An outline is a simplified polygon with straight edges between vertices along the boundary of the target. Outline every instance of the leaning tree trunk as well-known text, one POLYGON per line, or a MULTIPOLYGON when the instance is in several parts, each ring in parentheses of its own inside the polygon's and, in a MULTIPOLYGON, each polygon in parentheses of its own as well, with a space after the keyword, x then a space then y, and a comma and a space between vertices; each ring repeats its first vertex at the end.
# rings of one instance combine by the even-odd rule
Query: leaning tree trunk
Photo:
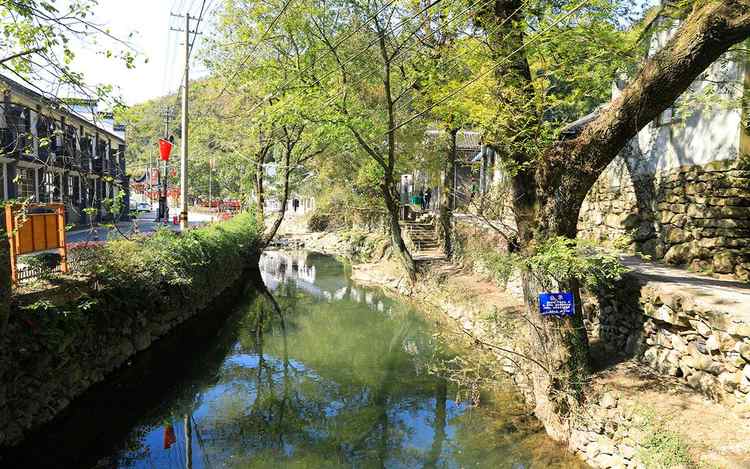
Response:
MULTIPOLYGON (((566 441, 570 436, 569 419, 573 411, 583 398, 583 385, 590 371, 589 343, 584 325, 579 281, 569 278, 554 280, 544 273, 525 267, 521 273, 523 291, 526 308, 526 329, 521 342, 522 351, 529 359, 526 363, 525 371, 531 382, 535 413, 545 427, 548 434, 558 441, 566 441), (539 298, 540 293, 569 291, 574 295, 575 311, 572 317, 541 316, 539 298)), ((556 237, 574 238, 580 203, 577 208, 570 207, 566 217, 557 219, 558 223, 552 223, 542 226, 538 223, 540 212, 558 211, 544 206, 555 203, 556 199, 551 198, 515 195, 514 208, 519 235, 521 254, 527 258, 536 254, 541 243, 556 237)), ((528 175, 521 171, 514 179, 514 184, 519 190, 531 183, 528 175)), ((525 193, 542 191, 524 191, 525 193)))
POLYGON ((450 259, 453 253, 453 248, 452 235, 453 199, 455 191, 455 165, 457 150, 457 146, 456 142, 458 129, 451 129, 450 134, 450 146, 449 151, 444 162, 443 177, 441 192, 439 216, 443 240, 443 246, 446 257, 450 259))
MULTIPOLYGON (((724 0, 698 3, 671 40, 645 64, 629 86, 573 139, 555 143, 538 157, 522 154, 514 155, 513 160, 520 169, 513 179, 513 203, 519 235, 518 246, 524 256, 533 256, 542 242, 557 236, 576 238, 578 215, 585 196, 599 176, 629 140, 684 93, 695 79, 731 47, 750 36, 750 0, 724 0)), ((554 283, 527 269, 523 274, 528 328, 526 336, 529 356, 536 359, 527 369, 531 378, 536 411, 551 436, 563 441, 569 436, 568 419, 582 396, 582 385, 589 368, 587 336, 582 321, 579 285, 574 279, 563 279, 554 283), (573 291, 577 309, 573 318, 551 319, 540 317, 537 294, 546 289, 573 291)), ((517 109, 520 117, 533 92, 527 59, 521 54, 497 72, 501 84, 497 91, 499 104, 507 109, 517 109)), ((490 34, 490 43, 496 58, 506 57, 506 44, 524 43, 521 22, 512 21, 498 32, 490 34)), ((497 0, 491 9, 482 12, 481 19, 485 27, 501 24, 521 10, 521 0, 497 0)))
MULTIPOLYGON (((479 20, 488 33, 488 43, 494 60, 503 65, 495 70, 498 85, 495 90, 499 116, 513 114, 505 134, 496 136, 517 169, 512 179, 512 204, 518 231, 517 243, 515 247, 523 258, 534 256, 542 243, 557 236, 575 236, 574 226, 552 224, 545 228, 540 226, 543 204, 555 202, 541 197, 540 190, 555 194, 555 180, 547 186, 539 185, 538 158, 528 153, 527 146, 518 141, 519 136, 531 135, 527 130, 541 125, 543 112, 533 106, 537 101, 530 67, 526 55, 511 53, 525 40, 523 0, 498 0, 480 12, 479 20)), ((568 419, 582 396, 581 384, 588 374, 588 341, 578 300, 576 314, 571 318, 554 318, 542 317, 539 310, 539 293, 550 290, 572 290, 576 298, 580 296, 575 281, 561 278, 558 285, 531 268, 524 268, 521 275, 525 300, 524 328, 520 329, 517 345, 529 359, 520 362, 524 374, 529 377, 535 413, 553 438, 563 441, 568 439, 568 419)), ((577 216, 578 210, 566 216, 566 222, 577 216)))
POLYGON ((280 211, 273 223, 265 233, 262 242, 262 247, 264 248, 272 241, 284 219, 289 196, 290 177, 292 172, 291 163, 291 149, 287 149, 284 158, 284 179, 283 192, 280 211))
POLYGON ((381 187, 387 212, 388 220, 390 227, 391 240, 393 248, 406 272, 409 278, 412 282, 416 281, 416 264, 409 251, 404 241, 399 218, 399 208, 398 199, 393 193, 392 188, 394 187, 392 175, 386 174, 384 179, 384 183, 381 187))

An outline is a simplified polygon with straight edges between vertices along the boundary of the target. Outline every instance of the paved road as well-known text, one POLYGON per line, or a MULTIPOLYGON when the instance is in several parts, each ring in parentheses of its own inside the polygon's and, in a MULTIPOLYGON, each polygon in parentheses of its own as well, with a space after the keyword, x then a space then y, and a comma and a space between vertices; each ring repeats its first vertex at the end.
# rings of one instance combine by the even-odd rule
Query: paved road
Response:
POLYGON ((750 285, 740 281, 718 279, 701 274, 690 272, 682 268, 642 261, 639 257, 624 255, 621 259, 624 265, 631 269, 648 284, 652 284, 666 294, 688 297, 704 311, 714 311, 726 315, 730 315, 735 323, 750 324, 750 285))
MULTIPOLYGON (((154 221, 156 214, 154 212, 140 214, 135 220, 125 222, 121 222, 117 224, 118 229, 102 227, 98 227, 93 230, 86 229, 73 231, 66 234, 66 243, 74 243, 95 240, 102 240, 115 239, 121 237, 120 231, 127 236, 133 233, 136 228, 139 233, 148 233, 153 232, 159 227, 166 227, 175 231, 180 231, 179 225, 158 223, 154 221)), ((210 221, 211 217, 209 214, 188 213, 189 227, 195 227, 210 221)))

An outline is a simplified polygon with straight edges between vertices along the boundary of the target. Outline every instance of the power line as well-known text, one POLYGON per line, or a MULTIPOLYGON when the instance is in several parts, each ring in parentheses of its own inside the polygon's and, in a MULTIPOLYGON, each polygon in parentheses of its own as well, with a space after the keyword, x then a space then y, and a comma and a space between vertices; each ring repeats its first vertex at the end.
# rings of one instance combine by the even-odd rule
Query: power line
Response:
MULTIPOLYGON (((477 0, 460 13, 449 20, 446 24, 447 25, 459 19, 465 15, 475 6, 480 3, 484 5, 494 0, 477 0)), ((355 76, 353 82, 355 83, 372 76, 377 72, 368 72, 364 71, 355 76)), ((342 90, 341 92, 329 98, 324 105, 324 107, 333 104, 333 100, 343 95, 347 90, 342 90)), ((404 52, 415 52, 419 43, 415 43, 402 50, 404 52)), ((466 51, 451 58, 451 62, 466 54, 466 51)), ((315 80, 318 83, 327 76, 331 73, 315 80)), ((499 29, 504 23, 498 25, 496 29, 499 29)), ((403 58, 404 53, 398 55, 403 58)), ((350 63, 350 61, 346 61, 344 65, 350 63)))
MULTIPOLYGON (((196 32, 198 32, 204 15, 206 4, 206 0, 202 0, 201 7, 197 20, 195 28, 196 32)), ((193 49, 194 46, 198 36, 194 36, 194 37, 189 49, 188 57, 190 57, 192 53, 193 49)))
MULTIPOLYGON (((464 10, 449 20, 446 25, 456 21, 464 16, 472 10, 477 4, 481 3, 484 5, 494 0, 477 0, 464 10)), ((347 84, 350 86, 355 83, 359 82, 372 76, 378 71, 364 71, 350 78, 354 78, 347 84)), ((324 108, 332 104, 336 98, 340 97, 347 91, 345 89, 330 97, 327 100, 323 105, 324 108)), ((418 43, 416 42, 402 50, 402 57, 407 52, 413 52, 417 50, 418 43)), ((450 58, 451 63, 472 50, 467 50, 450 58)), ((507 22, 509 18, 507 18, 494 28, 493 32, 498 30, 507 22)), ((325 76, 315 80, 318 84, 325 76)), ((523 6, 522 4, 513 14, 517 13, 523 6)), ((249 112, 257 108, 259 104, 256 104, 249 112)), ((367 50, 367 48, 357 53, 356 56, 367 50)), ((275 127, 270 131, 273 132, 280 127, 275 127)), ((344 65, 350 62, 350 60, 346 60, 344 65)), ((407 106, 402 106, 397 112, 407 106)), ((372 46, 371 43, 368 48, 372 46)))
MULTIPOLYGON (((398 0, 391 0, 363 22, 360 26, 331 46, 331 50, 335 50, 342 44, 364 28, 364 26, 374 19, 383 11, 398 0)), ((272 99, 277 96, 280 91, 294 80, 300 78, 303 74, 311 69, 315 64, 310 64, 301 71, 297 73, 295 77, 286 80, 278 87, 276 91, 264 99, 272 99)), ((394 32, 396 29, 438 3, 443 0, 436 0, 416 14, 403 20, 396 25, 390 28, 390 32, 394 32)), ((347 65, 352 61, 371 48, 379 40, 375 39, 369 43, 366 47, 362 49, 346 60, 343 65, 347 65)), ((316 83, 320 85, 320 80, 336 72, 331 71, 327 73, 323 78, 316 79, 316 83)), ((256 109, 262 104, 263 100, 254 106, 248 111, 250 113, 256 109)), ((330 49, 323 55, 323 58, 333 53, 330 49)))
MULTIPOLYGON (((397 24, 385 30, 385 32, 394 32, 400 27, 422 14, 439 3, 442 0, 437 0, 423 8, 415 14, 403 20, 397 24)), ((479 3, 486 4, 493 0, 475 0, 474 2, 458 14, 449 20, 446 24, 450 24, 455 21, 461 18, 468 13, 479 3)), ((342 66, 346 65, 368 50, 379 40, 377 38, 364 48, 360 50, 343 62, 342 66)), ((349 85, 360 81, 370 76, 374 75, 377 71, 368 72, 366 71, 354 76, 352 81, 349 85)), ((347 90, 342 91, 330 97, 322 107, 330 106, 336 98, 344 94, 347 90)), ((402 50, 402 54, 406 51, 415 51, 418 44, 415 43, 402 50)), ((319 85, 324 78, 336 72, 334 70, 315 80, 319 85)), ((251 113, 261 105, 263 100, 251 108, 247 113, 251 113)), ((501 24, 496 26, 496 30, 501 28, 508 20, 507 17, 501 24)), ((270 130, 271 135, 282 126, 277 126, 270 130)), ((309 67, 295 75, 298 79, 304 71, 309 69, 309 67)), ((454 60, 468 52, 465 52, 450 60, 454 60)), ((294 79, 287 79, 285 83, 291 83, 294 79)), ((522 5, 514 13, 518 12, 524 6, 522 5)), ((338 44, 344 43, 342 39, 338 44)))
POLYGON ((384 136, 391 132, 397 130, 420 117, 444 102, 462 92, 471 85, 481 79, 493 72, 509 59, 532 43, 539 39, 544 34, 572 15, 586 5, 585 1, 579 4, 566 14, 542 30, 535 33, 533 37, 519 46, 519 47, 503 58, 488 70, 480 74, 454 91, 432 104, 422 111, 397 125, 385 132, 384 136))
POLYGON ((222 89, 218 95, 219 97, 223 95, 229 85, 240 72, 240 70, 252 56, 257 49, 260 43, 264 41, 267 35, 273 28, 282 15, 285 13, 292 1, 293 0, 286 0, 286 1, 281 10, 273 19, 271 23, 264 32, 261 37, 251 49, 250 53, 246 54, 239 66, 232 75, 230 79, 226 81, 222 89))
MULTIPOLYGON (((516 10, 515 10, 498 24, 490 30, 484 31, 489 35, 496 33, 512 18, 522 10, 529 3, 522 2, 516 10)), ((462 57, 477 50, 476 46, 475 48, 466 49, 460 53, 452 55, 449 59, 447 63, 454 63, 462 57)), ((408 101, 399 106, 396 112, 404 111, 413 103, 416 98, 416 95, 412 95, 408 101)), ((502 41, 506 40, 504 37, 502 41)))

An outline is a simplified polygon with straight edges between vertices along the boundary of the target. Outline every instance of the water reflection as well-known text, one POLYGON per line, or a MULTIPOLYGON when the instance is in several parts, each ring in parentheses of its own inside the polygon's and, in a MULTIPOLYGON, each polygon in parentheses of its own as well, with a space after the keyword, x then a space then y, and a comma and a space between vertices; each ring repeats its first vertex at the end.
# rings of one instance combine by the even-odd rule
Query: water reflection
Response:
MULTIPOLYGON (((270 252, 260 262, 266 287, 249 296, 245 306, 229 319, 213 340, 206 340, 197 356, 184 356, 190 367, 181 371, 182 378, 163 384, 152 374, 137 381, 148 405, 126 407, 127 419, 111 404, 108 414, 100 404, 99 431, 128 426, 123 436, 112 429, 106 446, 96 447, 91 443, 60 442, 79 454, 91 454, 96 463, 64 464, 62 457, 54 467, 146 468, 351 467, 425 468, 492 467, 542 467, 580 467, 543 436, 539 427, 511 400, 475 407, 456 399, 456 387, 433 371, 436 363, 450 362, 453 353, 433 335, 429 325, 407 305, 390 300, 376 290, 358 287, 350 282, 346 266, 329 257, 305 253, 270 252)), ((173 347, 172 367, 182 367, 180 346, 173 347)), ((194 344, 182 341, 181 347, 189 351, 194 344)))
POLYGON ((318 278, 316 263, 326 263, 327 256, 305 251, 270 251, 263 254, 260 262, 261 274, 265 284, 270 290, 275 291, 284 283, 293 283, 295 287, 317 298, 326 300, 330 302, 347 299, 359 303, 363 303, 372 308, 384 313, 385 305, 381 298, 377 297, 373 291, 356 286, 347 276, 343 275, 344 269, 338 270, 331 266, 324 266, 330 271, 324 271, 318 278), (336 273, 331 275, 331 269, 336 273))

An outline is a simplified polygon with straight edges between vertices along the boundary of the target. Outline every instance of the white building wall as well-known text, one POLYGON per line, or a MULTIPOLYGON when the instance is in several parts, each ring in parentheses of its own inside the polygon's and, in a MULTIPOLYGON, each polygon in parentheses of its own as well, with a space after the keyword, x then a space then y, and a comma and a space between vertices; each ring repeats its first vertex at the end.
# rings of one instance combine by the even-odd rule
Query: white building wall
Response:
MULTIPOLYGON (((648 124, 637 136, 635 152, 626 152, 630 169, 634 176, 659 173, 682 166, 707 164, 716 161, 735 159, 739 156, 742 127, 742 114, 741 101, 744 90, 747 64, 732 53, 726 53, 705 72, 678 101, 677 105, 661 114, 659 119, 648 124), (692 103, 680 110, 680 102, 692 103), (714 93, 706 92, 714 89, 714 93)), ((662 24, 663 29, 651 37, 650 56, 663 47, 676 30, 677 24, 668 29, 662 24)))

